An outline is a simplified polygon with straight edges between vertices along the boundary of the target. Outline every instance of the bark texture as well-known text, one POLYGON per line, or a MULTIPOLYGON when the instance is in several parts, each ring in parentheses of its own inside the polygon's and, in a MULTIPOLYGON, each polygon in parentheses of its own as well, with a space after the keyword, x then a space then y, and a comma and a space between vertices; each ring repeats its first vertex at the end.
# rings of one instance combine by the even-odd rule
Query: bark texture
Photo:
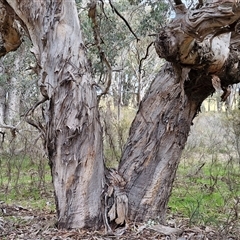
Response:
POLYGON ((162 222, 164 222, 167 205, 178 164, 180 160, 181 154, 189 133, 192 120, 199 108, 201 102, 192 100, 186 95, 181 85, 178 74, 171 64, 167 64, 158 75, 154 81, 147 95, 141 103, 136 117, 130 129, 130 136, 127 142, 120 165, 119 171, 123 175, 126 182, 126 190, 128 194, 130 218, 133 220, 147 220, 151 218, 157 219, 162 222))
POLYGON ((18 1, 8 0, 9 4, 24 24, 28 32, 33 44, 32 51, 36 57, 39 69, 40 79, 39 85, 41 92, 47 103, 44 116, 46 123, 46 147, 48 152, 52 173, 58 217, 58 227, 63 228, 97 227, 102 223, 101 212, 101 197, 104 181, 104 170, 102 148, 102 136, 97 106, 97 97, 93 87, 93 81, 90 72, 89 65, 86 58, 84 45, 82 39, 78 16, 74 0, 68 1, 47 1, 43 0, 35 1, 18 1))

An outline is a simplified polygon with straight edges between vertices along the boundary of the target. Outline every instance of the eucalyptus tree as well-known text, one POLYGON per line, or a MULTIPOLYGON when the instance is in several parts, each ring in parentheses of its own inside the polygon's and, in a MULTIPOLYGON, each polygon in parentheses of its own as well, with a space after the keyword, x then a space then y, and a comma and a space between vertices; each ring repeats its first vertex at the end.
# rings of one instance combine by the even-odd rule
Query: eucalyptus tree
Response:
MULTIPOLYGON (((104 170, 104 161, 102 149, 102 135, 98 111, 98 102, 90 67, 87 59, 76 7, 75 1, 55 1, 45 0, 33 1, 1 0, 1 14, 0 24, 1 40, 0 55, 4 55, 8 52, 16 49, 21 43, 20 32, 16 25, 16 20, 28 34, 33 44, 32 51, 36 57, 40 79, 40 89, 43 96, 42 102, 46 104, 44 115, 46 124, 45 135, 45 143, 49 158, 54 186, 59 228, 68 228, 98 227, 104 221, 110 231, 109 220, 121 225, 129 219, 136 220, 158 219, 164 222, 168 201, 179 160, 188 136, 193 119, 198 112, 202 101, 209 95, 219 88, 224 88, 223 100, 228 94, 228 85, 239 82, 239 34, 240 4, 235 1, 202 1, 193 9, 187 9, 180 0, 175 0, 176 17, 159 31, 155 44, 156 50, 159 56, 166 59, 167 63, 162 68, 151 85, 139 108, 130 130, 130 134, 118 170, 104 170), (114 196, 113 201, 107 201, 110 196, 114 196), (109 206, 110 202, 114 204, 109 206)), ((95 0, 90 3, 96 4, 95 0)))
POLYGON ((39 85, 43 98, 41 102, 47 102, 44 116, 46 123, 45 140, 51 167, 55 192, 59 227, 71 228, 89 226, 97 226, 100 221, 101 203, 100 199, 104 182, 104 168, 103 164, 101 130, 97 107, 97 98, 93 85, 89 64, 85 55, 85 48, 82 38, 76 6, 74 1, 47 1, 1 1, 1 9, 2 13, 1 24, 2 35, 1 56, 11 50, 15 50, 21 43, 20 35, 16 25, 16 21, 22 25, 29 35, 33 45, 31 50, 35 55, 41 80, 39 85))
POLYGON ((188 10, 182 2, 175 0, 176 17, 166 26, 161 29, 156 40, 155 45, 158 55, 168 61, 163 67, 152 83, 150 89, 141 103, 134 121, 131 127, 129 137, 119 167, 119 171, 126 181, 125 189, 128 194, 130 217, 132 219, 146 220, 152 216, 157 216, 162 222, 164 219, 168 200, 181 154, 187 139, 193 119, 199 113, 202 102, 217 89, 223 89, 222 101, 230 94, 228 86, 240 81, 238 73, 239 69, 239 28, 240 10, 239 5, 234 1, 223 2, 219 1, 211 1, 199 2, 195 9, 188 10))

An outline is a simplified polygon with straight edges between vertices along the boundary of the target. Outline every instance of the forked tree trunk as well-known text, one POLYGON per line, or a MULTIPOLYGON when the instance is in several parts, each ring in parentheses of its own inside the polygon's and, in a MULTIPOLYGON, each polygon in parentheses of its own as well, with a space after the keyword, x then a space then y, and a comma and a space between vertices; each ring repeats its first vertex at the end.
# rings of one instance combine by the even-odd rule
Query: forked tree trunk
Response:
POLYGON ((46 130, 46 147, 48 151, 49 158, 53 180, 58 217, 58 227, 65 228, 97 227, 102 224, 101 209, 101 197, 104 181, 104 171, 102 147, 102 134, 99 119, 97 97, 93 87, 93 82, 85 53, 85 48, 82 39, 78 16, 74 0, 62 1, 48 1, 44 0, 34 1, 23 1, 9 0, 8 2, 23 22, 28 31, 33 44, 32 51, 36 57, 41 81, 39 83, 42 94, 47 102, 47 106, 45 110, 46 130))
MULTIPOLYGON (((130 218, 136 220, 158 219, 164 223, 167 204, 181 154, 187 139, 192 121, 204 99, 217 87, 221 87, 225 90, 228 85, 239 82, 239 36, 240 28, 239 19, 240 7, 235 0, 210 4, 188 14, 183 4, 178 0, 176 8, 176 19, 160 32, 156 42, 156 49, 158 54, 169 61, 157 76, 148 93, 140 105, 139 110, 130 130, 130 134, 119 168, 121 174, 126 182, 125 189, 129 199, 130 218), (235 39, 230 37, 229 31, 235 31, 235 39), (212 21, 213 17, 218 19, 220 21, 212 21), (232 45, 229 51, 230 40, 232 45)), ((97 97, 93 87, 93 83, 85 54, 74 0, 62 1, 53 1, 47 0, 29 1, 7 0, 29 34, 33 44, 32 50, 36 57, 41 79, 40 88, 43 95, 48 104, 45 110, 46 130, 46 147, 48 151, 51 166, 57 206, 59 227, 68 228, 97 227, 101 222, 101 196, 104 179, 104 171, 102 151, 102 138, 97 106, 97 97)), ((116 174, 110 183, 121 182, 115 189, 115 200, 123 200, 124 204, 117 206, 117 211, 113 206, 110 211, 112 219, 117 218, 116 223, 123 223, 126 211, 120 207, 126 206, 127 200, 124 194, 124 181, 116 174), (116 215, 116 211, 124 213, 124 217, 116 215)), ((15 50, 20 41, 15 37, 19 35, 13 30, 10 35, 6 29, 0 28, 2 41, 0 41, 0 56, 11 50, 15 50), (10 44, 3 42, 8 40, 10 44)), ((10 26, 13 22, 11 18, 15 14, 9 14, 9 18, 1 18, 0 24, 10 26)), ((228 95, 226 90, 223 99, 228 95)), ((0 0, 0 4, 7 1, 0 0)), ((113 171, 109 175, 117 173, 113 171)))

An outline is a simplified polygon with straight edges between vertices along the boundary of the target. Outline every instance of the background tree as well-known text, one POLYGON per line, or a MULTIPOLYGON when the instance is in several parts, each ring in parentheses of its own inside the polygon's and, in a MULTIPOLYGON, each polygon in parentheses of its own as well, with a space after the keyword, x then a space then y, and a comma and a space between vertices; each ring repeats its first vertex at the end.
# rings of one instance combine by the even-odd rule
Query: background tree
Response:
POLYGON ((159 64, 159 60, 156 61, 156 54, 152 43, 155 39, 156 30, 160 25, 165 23, 168 15, 168 6, 165 2, 139 1, 118 1, 115 3, 109 2, 104 3, 100 2, 95 4, 95 12, 94 18, 88 17, 87 5, 78 5, 81 12, 80 18, 86 45, 88 49, 88 55, 91 60, 93 68, 93 76, 96 82, 99 86, 99 90, 103 91, 104 87, 110 82, 112 83, 107 94, 111 95, 117 106, 120 96, 120 105, 138 105, 146 89, 157 72, 159 64), (145 68, 146 62, 152 67, 145 68), (138 36, 141 36, 141 41, 136 41, 138 36), (104 60, 103 58, 101 54, 104 54, 104 60))

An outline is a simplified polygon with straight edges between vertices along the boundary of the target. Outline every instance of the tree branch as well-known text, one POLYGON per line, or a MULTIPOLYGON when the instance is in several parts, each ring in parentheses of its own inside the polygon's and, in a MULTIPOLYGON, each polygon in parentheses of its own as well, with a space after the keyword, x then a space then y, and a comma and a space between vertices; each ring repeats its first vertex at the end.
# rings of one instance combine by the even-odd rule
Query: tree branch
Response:
POLYGON ((134 33, 126 19, 123 17, 113 5, 111 1, 112 0, 109 0, 110 5, 114 11, 125 23, 132 34, 133 34, 137 41, 141 41, 140 40, 135 33, 134 33))
POLYGON ((44 97, 43 99, 39 101, 32 107, 24 114, 25 117, 29 115, 31 113, 32 114, 37 107, 41 104, 50 99, 46 98, 48 97, 44 97))
POLYGON ((102 50, 101 45, 102 40, 101 39, 100 32, 96 16, 97 16, 97 8, 96 1, 94 1, 89 4, 89 10, 88 14, 89 18, 91 18, 93 26, 94 37, 96 46, 97 46, 101 62, 105 64, 107 69, 108 74, 107 75, 107 80, 105 85, 103 89, 101 86, 101 93, 98 97, 99 100, 103 95, 107 94, 108 91, 111 85, 112 75, 112 68, 106 56, 104 51, 102 50))
POLYGON ((44 137, 46 133, 46 130, 44 126, 38 121, 38 122, 31 118, 26 118, 25 121, 32 126, 37 129, 38 129, 39 133, 40 132, 44 137))
POLYGON ((154 43, 155 42, 151 42, 148 46, 146 52, 146 53, 144 57, 140 59, 139 69, 139 73, 141 73, 142 67, 142 62, 147 59, 147 58, 149 54, 149 50, 150 48, 154 43))

